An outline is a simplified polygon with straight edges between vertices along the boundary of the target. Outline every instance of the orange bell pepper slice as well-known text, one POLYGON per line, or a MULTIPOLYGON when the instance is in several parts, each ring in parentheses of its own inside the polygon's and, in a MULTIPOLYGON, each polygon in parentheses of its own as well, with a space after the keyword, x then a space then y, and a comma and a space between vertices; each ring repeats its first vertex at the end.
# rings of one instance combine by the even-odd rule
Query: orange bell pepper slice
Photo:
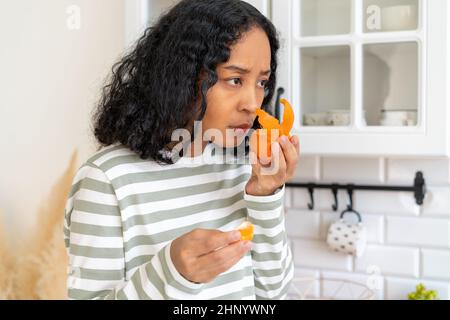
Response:
POLYGON ((246 240, 251 241, 253 238, 254 229, 254 225, 250 222, 249 221, 245 221, 239 226, 235 229, 238 230, 241 234, 241 240, 246 240))
POLYGON ((284 106, 284 111, 281 125, 277 119, 261 109, 257 109, 256 113, 258 117, 258 121, 265 130, 258 129, 255 133, 255 137, 257 145, 256 147, 258 158, 262 158, 267 155, 269 158, 271 155, 271 144, 276 141, 279 136, 288 136, 290 139, 290 132, 293 126, 294 120, 294 112, 292 107, 290 103, 285 99, 280 99, 280 101, 284 106), (274 131, 271 130, 278 130, 274 131))
POLYGON ((280 126, 280 131, 281 129, 280 135, 284 135, 289 137, 290 139, 290 132, 293 126, 294 122, 294 112, 292 107, 289 102, 285 99, 280 99, 280 101, 284 106, 283 120, 280 126))

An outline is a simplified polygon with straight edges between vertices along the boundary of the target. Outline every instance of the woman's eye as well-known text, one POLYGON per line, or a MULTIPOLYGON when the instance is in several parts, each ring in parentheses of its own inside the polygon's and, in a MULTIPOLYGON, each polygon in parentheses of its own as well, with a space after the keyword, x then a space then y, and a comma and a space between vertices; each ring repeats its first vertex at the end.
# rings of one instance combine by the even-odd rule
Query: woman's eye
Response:
POLYGON ((265 88, 265 87, 267 84, 268 80, 260 80, 259 83, 260 87, 265 88))
MULTIPOLYGON (((227 80, 227 83, 233 86, 237 86, 242 85, 242 81, 241 78, 235 78, 227 80)), ((258 81, 258 86, 264 89, 267 84, 268 80, 262 80, 258 81)))
POLYGON ((234 86, 242 84, 241 83, 241 79, 239 78, 234 78, 226 81, 228 82, 228 83, 234 86))

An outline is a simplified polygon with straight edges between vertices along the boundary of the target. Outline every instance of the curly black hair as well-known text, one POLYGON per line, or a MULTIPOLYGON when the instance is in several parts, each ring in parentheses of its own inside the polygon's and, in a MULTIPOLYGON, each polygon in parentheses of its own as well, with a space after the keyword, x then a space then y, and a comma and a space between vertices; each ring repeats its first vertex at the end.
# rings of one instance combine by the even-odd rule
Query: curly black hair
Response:
POLYGON ((271 49, 271 74, 266 86, 266 94, 261 108, 267 109, 272 99, 276 84, 277 54, 279 43, 277 32, 272 23, 254 7, 244 1, 234 0, 182 0, 161 17, 153 26, 147 28, 130 51, 119 61, 113 65, 111 74, 102 90, 102 95, 93 117, 93 129, 96 140, 100 143, 100 147, 120 143, 137 153, 141 159, 152 159, 162 164, 173 162, 160 152, 170 144, 173 130, 185 127, 192 132, 194 120, 202 120, 206 110, 206 93, 218 80, 216 69, 219 64, 227 62, 230 56, 230 47, 240 39, 242 35, 253 27, 259 27, 267 34, 271 49), (200 98, 200 105, 195 104, 200 98))

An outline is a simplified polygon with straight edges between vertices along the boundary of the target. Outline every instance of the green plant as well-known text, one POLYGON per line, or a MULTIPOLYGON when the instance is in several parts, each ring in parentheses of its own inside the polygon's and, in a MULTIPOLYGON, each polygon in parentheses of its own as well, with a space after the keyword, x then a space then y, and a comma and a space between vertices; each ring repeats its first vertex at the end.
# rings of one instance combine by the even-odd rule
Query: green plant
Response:
POLYGON ((426 290, 426 287, 421 283, 416 286, 416 291, 408 294, 408 300, 439 300, 439 298, 436 291, 434 290, 426 290))

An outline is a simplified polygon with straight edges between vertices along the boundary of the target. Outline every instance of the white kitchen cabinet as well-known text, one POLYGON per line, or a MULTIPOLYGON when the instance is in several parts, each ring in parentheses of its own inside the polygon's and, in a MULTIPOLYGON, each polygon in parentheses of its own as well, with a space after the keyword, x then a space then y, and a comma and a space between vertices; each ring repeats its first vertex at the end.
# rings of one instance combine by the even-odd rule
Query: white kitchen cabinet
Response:
POLYGON ((272 0, 271 10, 272 20, 281 34, 282 48, 280 54, 279 85, 285 88, 284 96, 292 102, 296 115, 295 132, 299 135, 303 154, 325 155, 414 156, 448 157, 450 142, 449 129, 450 120, 449 111, 449 23, 450 3, 445 0, 272 0))

